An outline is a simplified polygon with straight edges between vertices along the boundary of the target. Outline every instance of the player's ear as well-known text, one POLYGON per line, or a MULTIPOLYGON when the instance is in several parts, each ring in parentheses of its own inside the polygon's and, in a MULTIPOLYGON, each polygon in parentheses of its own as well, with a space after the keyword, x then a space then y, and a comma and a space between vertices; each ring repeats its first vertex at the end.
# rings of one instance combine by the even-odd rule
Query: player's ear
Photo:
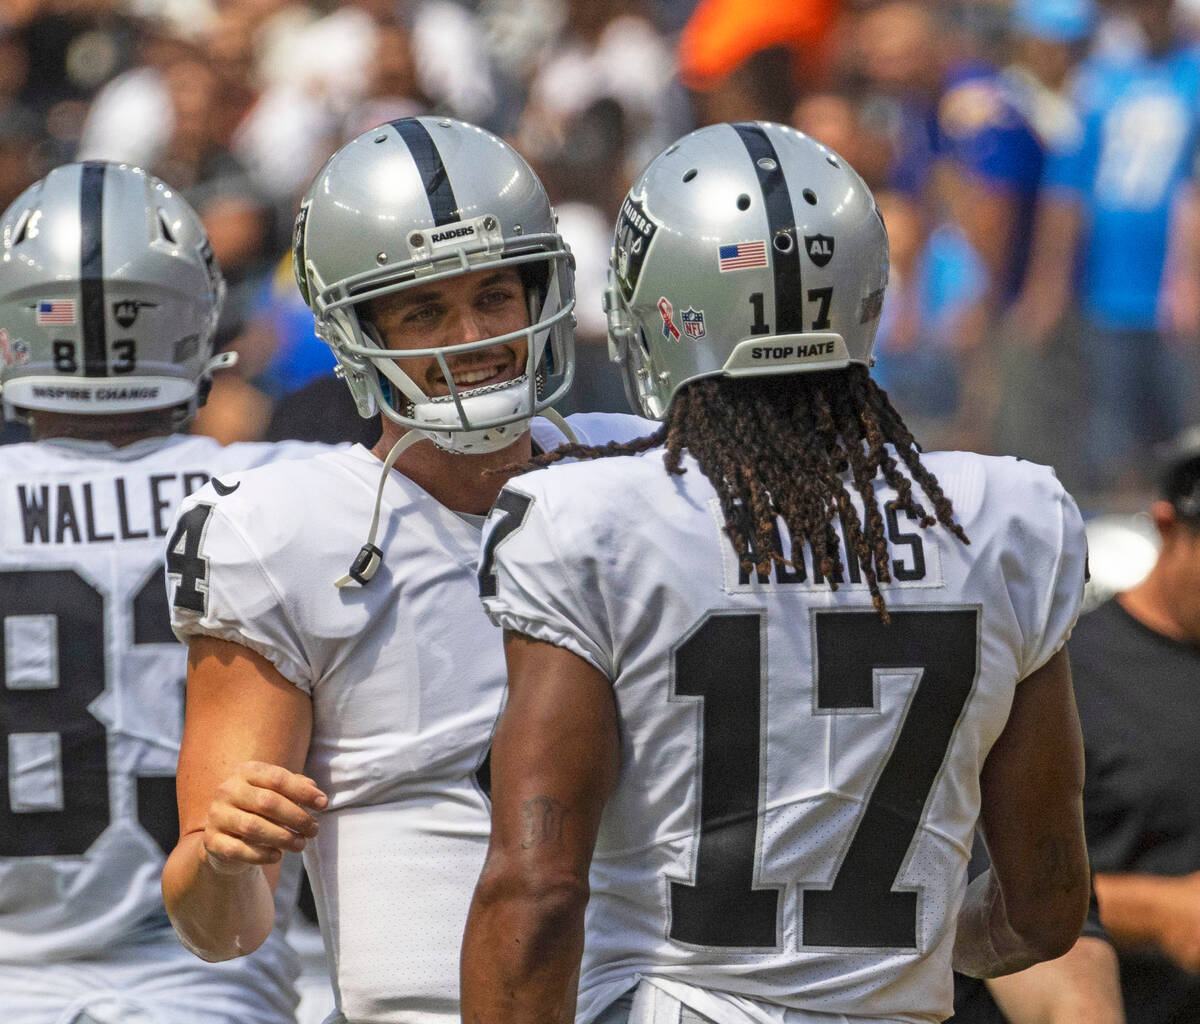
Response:
POLYGON ((1149 512, 1160 538, 1165 542, 1177 532, 1181 524, 1175 507, 1169 502, 1165 500, 1157 500, 1150 507, 1149 512))

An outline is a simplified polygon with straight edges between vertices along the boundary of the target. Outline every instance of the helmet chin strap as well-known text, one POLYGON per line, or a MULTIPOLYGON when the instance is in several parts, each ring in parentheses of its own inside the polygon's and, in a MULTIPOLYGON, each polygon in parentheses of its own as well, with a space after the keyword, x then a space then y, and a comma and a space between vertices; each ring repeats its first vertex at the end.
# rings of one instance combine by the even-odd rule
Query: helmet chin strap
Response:
POLYGON ((334 582, 335 587, 341 589, 356 583, 361 586, 368 584, 382 563, 382 551, 375 543, 378 531, 383 490, 394 463, 404 451, 425 438, 423 433, 417 430, 408 430, 393 445, 384 461, 377 488, 367 540, 350 566, 347 573, 334 582))
MULTIPOLYGON (((374 503, 372 517, 366 542, 361 548, 345 575, 336 580, 334 586, 340 589, 355 583, 361 586, 367 585, 374 576, 382 563, 383 552, 375 543, 378 533, 383 490, 389 474, 400 455, 417 442, 427 438, 421 430, 410 429, 394 443, 383 463, 374 503)), ((578 444, 578 437, 564 418, 553 408, 545 408, 539 414, 554 424, 562 433, 569 443, 578 444)))
POLYGON ((579 439, 569 424, 563 416, 551 407, 546 407, 538 414, 548 420, 556 426, 564 436, 569 444, 580 444, 579 439))

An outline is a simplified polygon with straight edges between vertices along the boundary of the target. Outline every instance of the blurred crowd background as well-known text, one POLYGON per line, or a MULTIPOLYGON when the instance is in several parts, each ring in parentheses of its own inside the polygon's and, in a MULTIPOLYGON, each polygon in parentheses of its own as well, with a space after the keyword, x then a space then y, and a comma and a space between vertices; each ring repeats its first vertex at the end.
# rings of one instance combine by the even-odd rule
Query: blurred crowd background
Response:
POLYGON ((613 222, 622 196, 647 160, 677 135, 713 121, 763 118, 793 124, 839 151, 862 173, 878 197, 892 241, 892 275, 874 370, 925 445, 1015 454, 1051 464, 1090 512, 1143 508, 1163 445, 1200 420, 1200 207, 1195 180, 1200 122, 1200 0, 351 0, 1 0, 0 13, 0 205, 63 160, 104 159, 138 163, 176 187, 199 210, 231 287, 219 341, 241 352, 237 369, 223 373, 195 428, 225 441, 361 431, 292 281, 289 235, 298 199, 329 153, 373 124, 409 114, 440 113, 476 122, 508 138, 542 174, 578 262, 579 371, 571 409, 626 409, 617 377, 607 364, 601 296, 613 222))

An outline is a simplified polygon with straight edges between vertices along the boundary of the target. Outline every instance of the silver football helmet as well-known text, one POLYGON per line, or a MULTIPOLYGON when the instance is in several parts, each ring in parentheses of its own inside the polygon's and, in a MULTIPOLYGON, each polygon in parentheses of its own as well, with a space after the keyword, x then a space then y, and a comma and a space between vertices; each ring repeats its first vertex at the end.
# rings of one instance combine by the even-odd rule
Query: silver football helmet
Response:
POLYGON ((717 375, 744 376, 829 370, 856 362, 869 365, 889 269, 887 235, 873 197, 862 179, 840 156, 797 130, 771 122, 718 124, 699 129, 667 148, 648 165, 623 202, 614 240, 605 302, 609 326, 610 356, 621 365, 629 402, 645 416, 662 419, 679 387, 699 378, 717 375))
POLYGON ((111 414, 177 407, 177 426, 187 421, 206 397, 213 369, 233 362, 231 353, 212 357, 212 341, 226 288, 200 220, 186 201, 167 185, 136 166, 87 161, 61 166, 23 192, 2 215, 0 236, 0 397, 15 409, 87 414, 111 414))
POLYGON ((294 235, 295 272, 302 295, 314 314, 317 332, 332 348, 361 415, 383 414, 453 452, 484 453, 509 446, 526 430, 530 418, 564 395, 573 377, 574 280, 572 255, 560 235, 543 185, 522 157, 499 138, 475 126, 447 118, 423 117, 396 120, 368 131, 341 148, 320 171, 301 204, 294 235), (444 347, 398 351, 389 348, 363 313, 362 304, 379 297, 453 276, 496 267, 514 267, 521 273, 531 326, 508 334, 444 347), (523 339, 527 342, 525 372, 510 382, 475 388, 457 386, 447 363, 459 355, 523 339), (431 397, 405 368, 405 360, 436 358, 450 394, 431 397))

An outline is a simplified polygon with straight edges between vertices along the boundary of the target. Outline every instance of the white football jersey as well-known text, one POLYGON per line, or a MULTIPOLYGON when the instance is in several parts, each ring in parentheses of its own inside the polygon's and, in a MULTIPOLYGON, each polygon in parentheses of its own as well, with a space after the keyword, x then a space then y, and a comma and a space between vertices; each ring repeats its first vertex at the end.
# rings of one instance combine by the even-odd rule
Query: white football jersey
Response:
MULTIPOLYGON (((313 725, 306 770, 331 800, 305 853, 342 1013, 351 1021, 458 1021, 458 955, 470 899, 486 853, 490 823, 485 760, 506 680, 502 642, 478 603, 475 572, 483 517, 461 517, 396 471, 384 486, 379 539, 383 563, 367 586, 334 587, 363 545, 380 476, 381 461, 363 447, 222 478, 224 495, 208 486, 183 503, 175 565, 167 565, 174 627, 181 640, 200 634, 229 639, 259 652, 313 700, 313 725)), ((570 416, 571 426, 585 444, 642 437, 657 426, 634 416, 570 416)), ((533 422, 533 437, 544 450, 563 443, 556 427, 540 417, 533 422)))
MULTIPOLYGON (((165 856, 179 838, 174 778, 182 729, 186 654, 171 632, 161 555, 178 503, 213 476, 324 449, 322 445, 250 444, 223 447, 208 437, 174 436, 147 439, 118 449, 105 442, 53 440, 0 447, 0 616, 4 625, 0 655, 0 717, 6 740, 0 801, 0 965, 34 965, 103 956, 162 935, 190 962, 196 959, 177 942, 161 905, 160 878, 165 856)), ((289 986, 295 960, 280 940, 263 948, 263 983, 289 986)))
POLYGON ((1015 686, 1063 645, 1075 620, 1085 577, 1085 542, 1078 510, 1049 470, 1029 463, 960 453, 927 454, 922 460, 940 481, 972 543, 967 547, 941 527, 922 529, 887 503, 896 497, 880 478, 875 483, 888 526, 894 581, 883 588, 892 624, 874 612, 860 568, 842 552, 847 578, 832 592, 807 550, 765 578, 742 568, 727 537, 715 491, 690 457, 683 476, 667 475, 660 451, 555 467, 510 481, 488 519, 480 571, 481 593, 494 623, 570 649, 613 680, 620 717, 623 764, 620 783, 603 817, 593 865, 578 1020, 585 1024, 642 976, 659 979, 686 1004, 721 1021, 804 1019, 806 1012, 911 1022, 939 1021, 951 1013, 953 932, 980 802, 978 772, 1008 716, 1015 686), (689 1003, 688 987, 708 992, 689 1003))

